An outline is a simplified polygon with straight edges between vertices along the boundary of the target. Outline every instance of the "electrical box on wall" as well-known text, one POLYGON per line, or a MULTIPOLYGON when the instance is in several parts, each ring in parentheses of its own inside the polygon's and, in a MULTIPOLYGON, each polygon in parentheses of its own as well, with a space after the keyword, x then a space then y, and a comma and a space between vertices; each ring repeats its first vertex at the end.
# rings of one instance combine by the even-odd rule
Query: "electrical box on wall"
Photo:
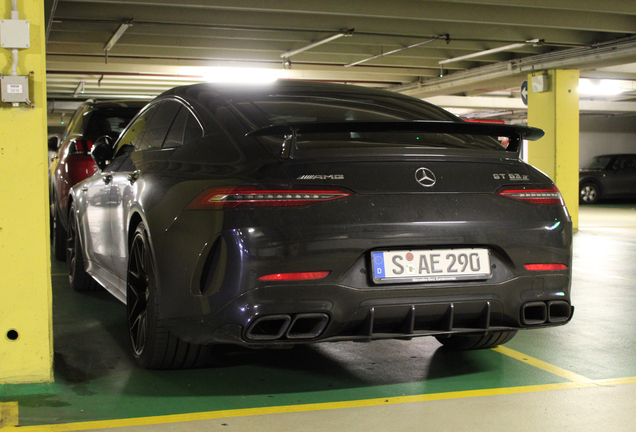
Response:
POLYGON ((29 91, 28 76, 0 76, 1 86, 1 92, 2 102, 9 103, 23 103, 30 104, 29 95, 29 91))
POLYGON ((23 49, 30 48, 30 36, 29 21, 13 19, 9 20, 4 19, 0 21, 0 44, 2 48, 11 49, 23 49))
POLYGON ((549 91, 549 77, 546 75, 539 75, 537 76, 533 76, 532 79, 532 92, 535 93, 540 93, 549 91))

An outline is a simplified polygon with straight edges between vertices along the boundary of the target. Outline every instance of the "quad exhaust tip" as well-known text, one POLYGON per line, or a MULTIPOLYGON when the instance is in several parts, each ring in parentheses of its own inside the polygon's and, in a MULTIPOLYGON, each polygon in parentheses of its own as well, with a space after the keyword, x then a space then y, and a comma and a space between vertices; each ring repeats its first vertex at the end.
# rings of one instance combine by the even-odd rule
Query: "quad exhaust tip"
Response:
POLYGON ((560 300, 555 301, 541 302, 530 302, 523 305, 521 309, 521 320, 524 325, 537 325, 547 323, 558 323, 567 322, 570 318, 572 314, 572 307, 568 302, 560 300))
POLYGON ((307 339, 312 339, 318 337, 325 329, 329 320, 329 315, 322 313, 305 313, 292 316, 287 314, 273 315, 259 317, 251 324, 246 333, 246 338, 250 340, 262 341, 284 339, 292 340, 307 339))

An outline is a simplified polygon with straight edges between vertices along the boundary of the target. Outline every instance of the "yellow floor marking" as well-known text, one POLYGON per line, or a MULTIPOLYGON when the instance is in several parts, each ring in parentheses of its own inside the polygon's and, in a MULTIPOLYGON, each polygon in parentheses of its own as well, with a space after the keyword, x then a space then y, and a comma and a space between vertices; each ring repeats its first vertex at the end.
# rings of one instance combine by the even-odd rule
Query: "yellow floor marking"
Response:
POLYGON ((613 386, 627 384, 636 384, 636 377, 630 377, 626 378, 618 378, 602 380, 596 381, 597 384, 605 386, 613 386))
POLYGON ((0 403, 0 429, 7 428, 12 428, 18 425, 18 402, 7 402, 5 403, 0 403))
POLYGON ((519 352, 503 346, 500 346, 492 349, 495 351, 523 362, 532 366, 577 383, 593 383, 594 381, 590 379, 569 371, 550 364, 534 358, 519 352))
POLYGON ((112 420, 20 427, 20 432, 63 432, 135 426, 144 426, 158 424, 163 424, 236 417, 304 412, 339 409, 392 405, 399 404, 487 396, 522 394, 526 393, 607 386, 614 386, 624 384, 636 384, 636 377, 594 381, 584 381, 517 387, 465 391, 385 398, 340 402, 285 406, 228 410, 185 414, 112 420))

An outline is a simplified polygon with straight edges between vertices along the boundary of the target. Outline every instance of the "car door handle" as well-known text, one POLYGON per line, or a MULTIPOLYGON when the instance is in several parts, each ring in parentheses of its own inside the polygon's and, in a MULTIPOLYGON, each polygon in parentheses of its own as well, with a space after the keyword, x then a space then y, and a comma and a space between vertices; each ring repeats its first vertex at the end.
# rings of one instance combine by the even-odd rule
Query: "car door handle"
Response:
POLYGON ((81 190, 84 192, 87 192, 88 190, 88 186, 82 186, 81 190))
POLYGON ((132 184, 138 180, 140 172, 137 170, 127 176, 128 181, 132 184))
POLYGON ((112 180, 112 175, 105 175, 102 179, 103 181, 106 185, 110 183, 112 180))

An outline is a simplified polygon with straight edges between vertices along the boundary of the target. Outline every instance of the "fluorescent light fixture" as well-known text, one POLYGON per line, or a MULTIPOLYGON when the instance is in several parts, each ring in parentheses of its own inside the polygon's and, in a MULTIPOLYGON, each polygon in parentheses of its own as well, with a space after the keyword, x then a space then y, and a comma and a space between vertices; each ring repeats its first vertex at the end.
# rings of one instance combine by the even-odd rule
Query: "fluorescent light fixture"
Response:
POLYGON ((449 35, 442 35, 437 37, 404 47, 397 49, 378 55, 362 60, 352 63, 344 65, 344 67, 350 67, 354 66, 379 58, 400 52, 409 49, 427 44, 436 40, 443 39, 447 39, 448 41, 449 35))
POLYGON ((83 94, 85 91, 85 81, 80 81, 73 95, 73 97, 78 97, 79 94, 83 94))
POLYGON ((206 68, 201 74, 204 79, 209 82, 242 83, 270 83, 280 79, 287 78, 287 71, 283 70, 255 68, 240 68, 220 67, 206 68))
POLYGON ((354 29, 349 29, 342 32, 325 38, 312 43, 304 47, 294 50, 289 51, 281 54, 281 58, 286 59, 292 56, 313 48, 318 46, 332 41, 342 37, 348 37, 353 35, 354 29))
POLYGON ((133 25, 133 24, 129 22, 124 22, 126 23, 122 23, 111 37, 110 39, 106 44, 103 49, 107 52, 110 51, 127 29, 133 25))
POLYGON ((624 92, 620 85, 612 80, 599 80, 598 86, 588 79, 579 79, 579 85, 578 90, 579 94, 591 95, 604 96, 610 96, 620 94, 624 92))
POLYGON ((458 57, 445 60, 439 62, 440 65, 474 58, 495 53, 512 50, 523 47, 529 44, 538 44, 542 41, 538 39, 533 39, 527 41, 523 43, 518 43, 500 47, 458 57))

